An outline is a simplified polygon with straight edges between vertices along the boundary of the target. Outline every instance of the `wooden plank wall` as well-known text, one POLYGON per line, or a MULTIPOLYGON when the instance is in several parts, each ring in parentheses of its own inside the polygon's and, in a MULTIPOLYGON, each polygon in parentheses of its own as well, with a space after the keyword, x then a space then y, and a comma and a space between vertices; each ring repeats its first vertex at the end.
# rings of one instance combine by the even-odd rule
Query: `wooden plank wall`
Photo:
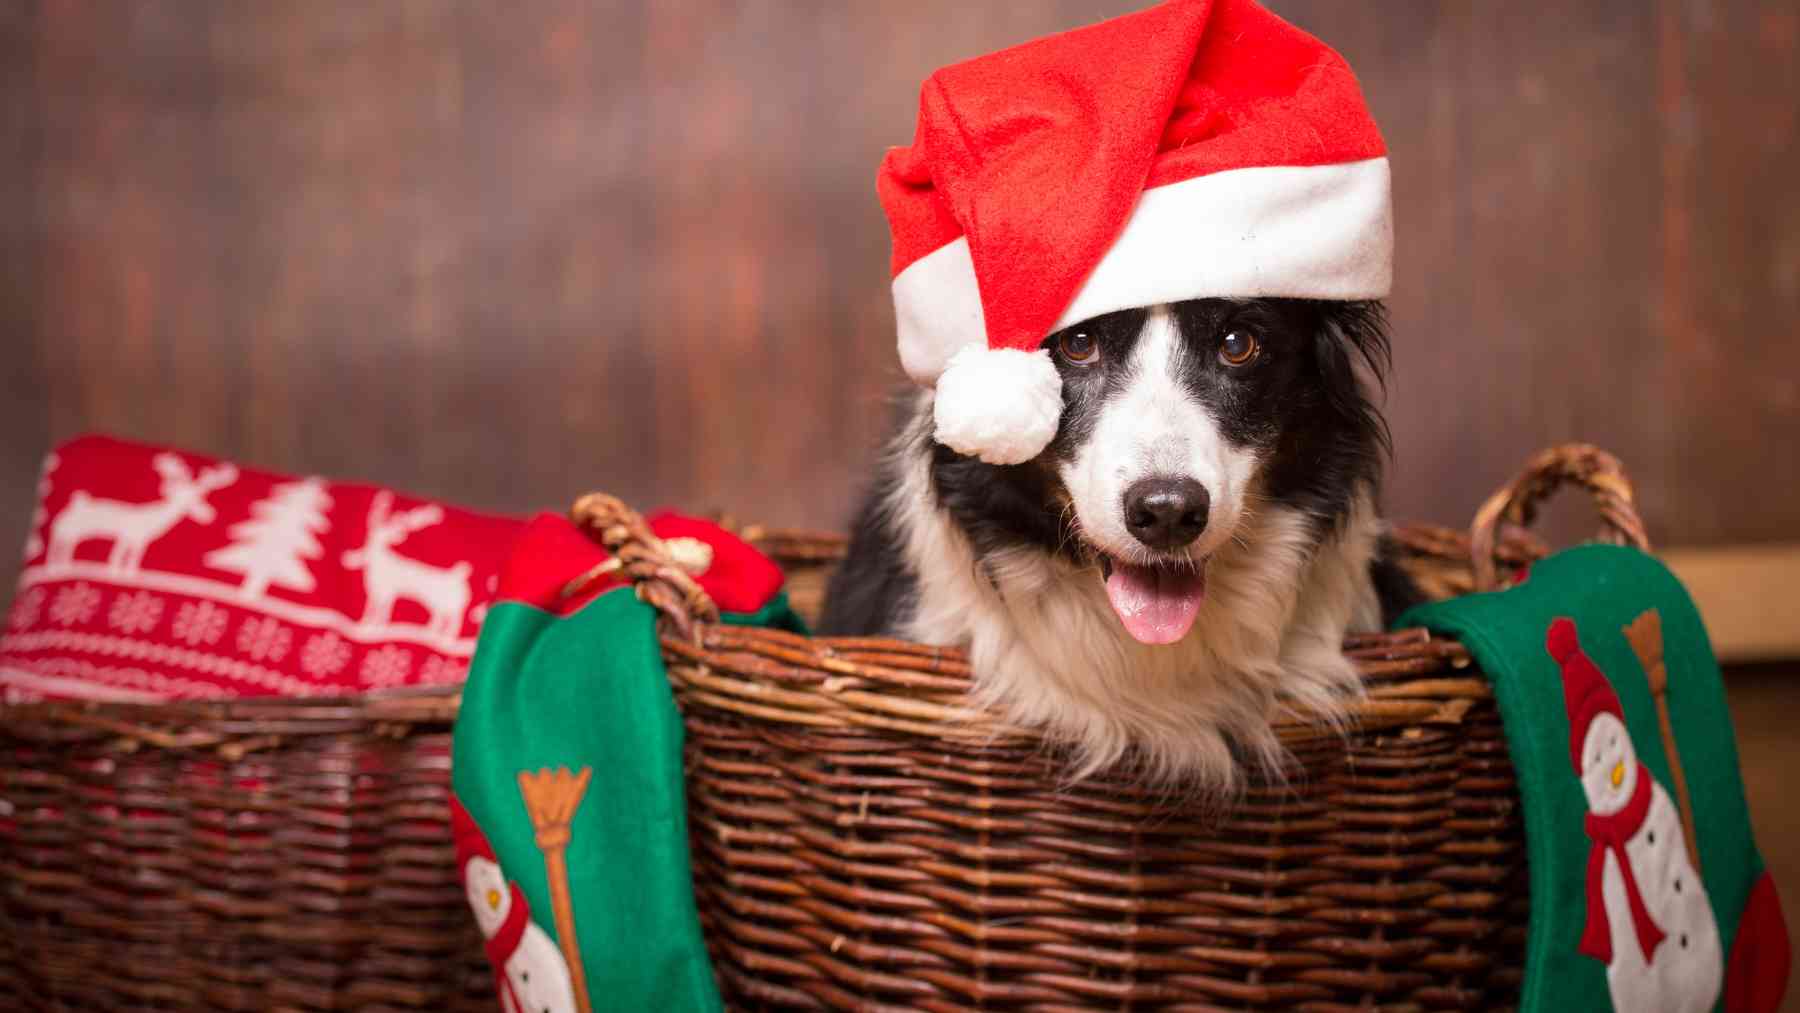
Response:
MULTIPOLYGON (((41 455, 52 442, 91 428, 188 446, 279 469, 366 478, 497 510, 554 508, 588 487, 787 524, 837 525, 885 425, 896 380, 886 282, 887 237, 871 184, 883 148, 910 139, 918 82, 940 64, 1135 7, 1123 0, 1030 3, 663 0, 382 0, 19 0, 0 5, 0 531, 0 602, 10 586, 41 455)), ((1664 544, 1703 546, 1800 539, 1800 10, 1792 0, 1607 0, 1558 5, 1441 0, 1270 0, 1278 11, 1335 43, 1357 68, 1391 145, 1397 191, 1396 370, 1389 403, 1399 458, 1387 499, 1393 514, 1456 523, 1534 447, 1577 437, 1611 446, 1634 468, 1652 531, 1664 544)), ((1791 669, 1733 676, 1733 700, 1764 853, 1789 887, 1800 861, 1800 830, 1782 794, 1798 707, 1791 669)))
MULTIPOLYGON (((787 524, 836 525, 885 426, 895 381, 884 228, 871 181, 883 147, 909 139, 919 80, 940 64, 1134 7, 1114 0, 1026 4, 522 0, 516 3, 37 0, 0 6, 0 532, 24 531, 39 457, 50 443, 90 428, 183 445, 282 469, 366 478, 493 509, 553 508, 587 487, 787 524)), ((1747 543, 1795 538, 1800 463, 1800 14, 1791 0, 1607 0, 1554 6, 1422 0, 1274 0, 1275 9, 1334 42, 1357 68, 1393 148, 1398 203, 1397 370, 1389 403, 1399 455, 1388 503, 1395 514, 1456 523, 1534 447, 1579 436, 1617 449, 1636 472, 1652 529, 1665 544, 1747 543)))

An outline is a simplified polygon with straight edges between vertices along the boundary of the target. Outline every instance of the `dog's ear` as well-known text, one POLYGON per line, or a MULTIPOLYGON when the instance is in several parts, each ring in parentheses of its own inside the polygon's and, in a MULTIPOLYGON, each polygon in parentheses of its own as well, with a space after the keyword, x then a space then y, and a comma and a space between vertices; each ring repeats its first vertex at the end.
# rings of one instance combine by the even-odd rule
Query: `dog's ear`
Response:
POLYGON ((1369 397, 1359 373, 1359 365, 1373 379, 1384 397, 1392 356, 1385 305, 1378 300, 1359 301, 1326 301, 1318 303, 1320 317, 1315 332, 1316 356, 1329 408, 1346 430, 1365 433, 1385 453, 1392 453, 1391 433, 1376 401, 1369 397))
POLYGON ((1377 300, 1339 302, 1321 302, 1322 316, 1318 336, 1322 343, 1329 342, 1345 355, 1358 358, 1385 392, 1387 375, 1391 367, 1391 346, 1385 305, 1377 300))

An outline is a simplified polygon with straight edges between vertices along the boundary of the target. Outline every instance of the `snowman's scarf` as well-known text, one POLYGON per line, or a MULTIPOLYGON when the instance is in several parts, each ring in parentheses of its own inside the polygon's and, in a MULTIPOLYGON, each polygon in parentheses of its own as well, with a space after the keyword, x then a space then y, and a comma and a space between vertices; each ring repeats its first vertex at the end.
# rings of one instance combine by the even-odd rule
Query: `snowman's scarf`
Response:
POLYGON ((497 989, 503 994, 511 994, 511 986, 505 971, 508 962, 520 945, 526 927, 530 922, 527 900, 517 884, 509 881, 507 885, 511 899, 507 917, 492 937, 484 940, 484 948, 495 973, 497 989))
POLYGON ((1593 842, 1588 861, 1586 882, 1587 904, 1587 921, 1579 947, 1580 952, 1610 964, 1612 959, 1610 924, 1603 894, 1604 857, 1609 850, 1614 853, 1623 879, 1631 917, 1646 965, 1650 962, 1657 947, 1666 936, 1648 912, 1626 850, 1626 843, 1642 826, 1652 799, 1652 773, 1638 761, 1636 773, 1636 786, 1630 799, 1620 811, 1609 815, 1587 814, 1585 820, 1586 833, 1593 842))

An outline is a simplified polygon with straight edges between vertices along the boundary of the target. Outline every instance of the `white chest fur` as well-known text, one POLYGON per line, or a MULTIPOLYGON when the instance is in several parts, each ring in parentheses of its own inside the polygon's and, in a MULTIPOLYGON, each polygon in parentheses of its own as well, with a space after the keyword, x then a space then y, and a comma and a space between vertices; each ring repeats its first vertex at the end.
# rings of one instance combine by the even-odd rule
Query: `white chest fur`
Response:
POLYGON ((904 634, 924 642, 966 645, 982 702, 1016 723, 1034 727, 1071 749, 1083 775, 1133 755, 1151 777, 1228 791, 1242 775, 1230 741, 1264 766, 1278 765, 1282 751, 1269 722, 1289 712, 1328 722, 1341 721, 1360 690, 1359 676, 1340 648, 1344 631, 1379 627, 1379 606, 1368 576, 1379 524, 1366 496, 1360 497, 1338 533, 1318 544, 1300 513, 1272 506, 1245 520, 1241 532, 1208 562, 1206 602, 1191 632, 1176 645, 1139 644, 1125 632, 1107 601, 1099 574, 1030 548, 991 556, 979 564, 961 531, 933 505, 926 460, 922 457, 905 469, 890 506, 920 585, 917 605, 904 634))

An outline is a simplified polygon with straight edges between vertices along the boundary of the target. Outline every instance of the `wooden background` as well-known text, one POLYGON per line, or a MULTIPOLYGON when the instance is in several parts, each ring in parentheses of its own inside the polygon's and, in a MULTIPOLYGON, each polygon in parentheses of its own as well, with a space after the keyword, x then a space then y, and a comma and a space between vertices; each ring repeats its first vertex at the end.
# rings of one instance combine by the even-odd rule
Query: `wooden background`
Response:
MULTIPOLYGON (((837 525, 886 425, 896 380, 883 225, 872 183, 883 148, 910 139, 919 81, 938 65, 1135 7, 1123 0, 1034 3, 657 0, 76 2, 0 2, 0 532, 24 533, 39 458, 51 443, 89 428, 182 445, 273 468, 363 478, 496 510, 554 509, 588 488, 785 524, 837 525)), ((1397 204, 1396 372, 1389 401, 1399 460, 1388 498, 1393 514, 1460 524, 1480 498, 1541 444, 1582 437, 1616 449, 1634 470, 1653 535, 1666 546, 1795 541, 1800 499, 1800 11, 1793 0, 1604 0, 1552 5, 1479 0, 1271 0, 1277 10, 1336 44, 1356 67, 1392 148, 1397 204)), ((1732 698, 1764 852, 1791 894, 1800 870, 1800 811, 1790 804, 1800 683, 1795 669, 1733 673, 1732 698)), ((10 585, 16 558, 0 547, 0 589, 10 585)))
MULTIPOLYGON (((1132 2, 577 2, 44 2, 0 4, 0 532, 24 530, 39 457, 52 442, 91 428, 208 451, 269 467, 370 479, 491 509, 556 507, 587 487, 779 523, 837 525, 886 423, 896 379, 883 226, 872 179, 884 146, 909 140, 919 81, 939 64, 1132 8, 1132 2)), ((1534 447, 1579 436, 1618 450, 1636 473, 1653 532, 1666 545, 1794 539, 1800 476, 1800 14, 1792 0, 1606 0, 1549 7, 1494 2, 1273 0, 1277 10, 1336 44, 1357 68, 1391 145, 1398 201, 1397 368, 1389 403, 1399 453, 1388 502, 1394 514, 1456 523, 1534 447)))

